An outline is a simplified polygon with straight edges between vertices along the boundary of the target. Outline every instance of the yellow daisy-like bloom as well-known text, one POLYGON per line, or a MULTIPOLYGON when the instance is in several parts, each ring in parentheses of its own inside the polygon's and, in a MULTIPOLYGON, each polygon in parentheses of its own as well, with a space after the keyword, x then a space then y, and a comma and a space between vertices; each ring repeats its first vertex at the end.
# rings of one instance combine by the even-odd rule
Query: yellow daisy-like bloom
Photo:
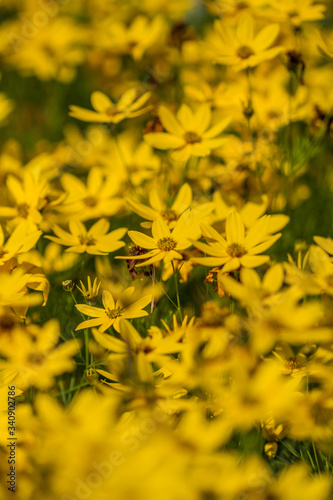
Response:
POLYGON ((57 237, 51 236, 44 236, 48 239, 65 246, 70 247, 65 250, 68 252, 82 253, 86 252, 93 255, 106 255, 117 250, 125 245, 125 243, 119 240, 124 236, 127 230, 126 228, 119 228, 107 234, 107 232, 110 226, 110 223, 104 219, 98 220, 88 231, 82 222, 72 219, 69 223, 70 234, 57 225, 54 225, 53 230, 57 237))
POLYGON ((0 218, 11 219, 11 224, 16 225, 23 221, 28 222, 38 227, 43 221, 43 213, 48 207, 55 206, 60 200, 55 198, 50 187, 45 178, 40 178, 38 171, 34 172, 24 169, 22 175, 22 180, 11 174, 7 176, 6 185, 11 196, 15 203, 14 207, 4 206, 0 206, 0 218))
MULTIPOLYGON (((150 206, 145 205, 129 198, 126 200, 133 211, 150 222, 145 222, 141 223, 141 227, 152 228, 152 221, 158 218, 162 218, 167 223, 170 228, 174 228, 180 216, 184 212, 191 206, 193 197, 191 188, 189 184, 185 182, 179 190, 175 197, 171 206, 166 201, 166 192, 153 187, 149 193, 149 202, 150 206)), ((210 214, 214 207, 213 203, 207 202, 199 205, 195 210, 196 215, 199 219, 205 217, 210 214)))
POLYGON ((278 24, 272 24, 264 27, 259 33, 255 35, 253 18, 249 15, 244 15, 239 20, 234 30, 230 25, 222 21, 216 21, 214 26, 215 30, 212 36, 209 44, 212 51, 217 62, 224 65, 232 65, 236 71, 239 71, 248 68, 254 67, 264 61, 273 59, 284 50, 281 46, 270 48, 278 36, 280 28, 278 24))
POLYGON ((73 358, 80 348, 80 341, 75 339, 71 339, 58 345, 60 334, 60 327, 57 319, 51 319, 41 327, 37 325, 32 324, 25 328, 20 327, 14 328, 6 342, 2 342, 0 346, 0 353, 4 359, 0 360, 0 370, 5 369, 13 370, 16 375, 15 380, 15 384, 24 390, 33 386, 46 390, 53 386, 55 382, 55 377, 66 372, 73 371, 76 366, 73 358))
POLYGON ((193 245, 211 257, 193 258, 192 260, 197 263, 209 266, 209 267, 222 266, 221 272, 231 272, 243 267, 255 268, 269 261, 271 257, 263 255, 257 255, 269 249, 281 236, 281 233, 271 235, 269 225, 270 216, 266 215, 262 217, 250 228, 246 235, 244 225, 240 216, 237 212, 233 212, 228 217, 226 223, 226 238, 222 237, 216 230, 209 226, 202 224, 202 232, 205 237, 210 240, 209 244, 205 244, 200 242, 193 242, 193 245))
POLYGON ((160 218, 156 219, 152 225, 152 237, 136 231, 129 231, 128 234, 134 243, 142 248, 149 250, 146 254, 127 257, 119 256, 115 257, 119 259, 134 260, 144 259, 146 261, 136 266, 139 267, 152 264, 163 260, 166 264, 176 259, 181 260, 184 256, 179 252, 192 246, 192 240, 199 238, 201 233, 198 225, 193 218, 189 209, 181 215, 174 228, 171 232, 166 222, 160 218))
POLYGON ((143 107, 152 94, 148 91, 138 98, 136 88, 132 88, 124 92, 116 104, 111 101, 110 98, 103 93, 98 91, 92 93, 91 98, 91 104, 95 111, 87 110, 77 106, 70 106, 70 111, 69 115, 82 121, 99 123, 118 123, 127 118, 133 118, 142 115, 152 108, 152 106, 143 107))
POLYGON ((166 26, 162 16, 157 16, 151 21, 146 17, 139 15, 135 17, 132 23, 128 26, 122 22, 114 21, 114 14, 111 18, 107 18, 104 26, 98 34, 98 44, 105 49, 117 54, 130 54, 134 60, 141 60, 143 56, 148 49, 157 45, 163 43, 164 34, 166 26))
POLYGON ((37 242, 42 233, 41 231, 35 229, 35 227, 30 224, 26 222, 21 222, 15 229, 6 242, 2 227, 0 224, 0 265, 2 265, 13 257, 23 253, 27 252, 33 248, 37 242))
POLYGON ((208 156, 213 150, 221 146, 226 138, 217 137, 226 127, 231 120, 228 118, 220 121, 211 128, 212 115, 210 106, 207 104, 202 104, 194 113, 187 104, 183 104, 178 111, 176 116, 166 107, 162 105, 159 109, 159 118, 166 132, 147 133, 143 139, 151 146, 157 149, 166 150, 176 150, 171 153, 172 160, 186 162, 191 156, 200 157, 208 156))
POLYGON ((134 287, 129 287, 122 292, 116 302, 109 291, 103 291, 102 299, 104 308, 93 307, 86 305, 76 305, 76 308, 82 313, 93 318, 83 322, 77 326, 76 331, 92 327, 99 326, 98 332, 105 332, 111 325, 118 332, 120 332, 120 319, 129 319, 143 317, 148 315, 147 311, 141 310, 145 307, 152 301, 152 294, 147 295, 136 301, 131 303, 131 299, 135 289, 134 287))
POLYGON ((31 274, 27 273, 23 274, 23 272, 19 267, 10 274, 6 272, 1 272, 0 277, 1 286, 0 289, 0 306, 9 306, 14 309, 17 307, 32 306, 39 305, 42 301, 42 297, 36 293, 28 294, 26 288, 31 278, 31 274))
POLYGON ((327 7, 322 3, 318 3, 317 0, 289 0, 286 2, 279 0, 269 0, 273 11, 270 16, 280 22, 288 21, 293 25, 297 27, 301 25, 303 22, 320 20, 324 18, 324 13, 327 7))
POLYGON ((83 182, 74 175, 67 173, 63 174, 61 180, 62 185, 67 195, 64 201, 56 208, 59 212, 74 216, 81 220, 86 220, 109 216, 113 215, 118 212, 124 203, 122 197, 116 196, 120 189, 121 181, 118 175, 109 174, 104 174, 101 168, 97 167, 92 167, 89 171, 87 178, 86 183, 83 182))
POLYGON ((81 280, 80 279, 81 288, 77 285, 76 285, 78 289, 81 293, 86 301, 89 303, 95 303, 97 299, 100 286, 101 286, 101 281, 98 281, 97 276, 95 279, 92 285, 90 276, 88 276, 87 279, 87 284, 88 282, 87 289, 85 286, 81 280))

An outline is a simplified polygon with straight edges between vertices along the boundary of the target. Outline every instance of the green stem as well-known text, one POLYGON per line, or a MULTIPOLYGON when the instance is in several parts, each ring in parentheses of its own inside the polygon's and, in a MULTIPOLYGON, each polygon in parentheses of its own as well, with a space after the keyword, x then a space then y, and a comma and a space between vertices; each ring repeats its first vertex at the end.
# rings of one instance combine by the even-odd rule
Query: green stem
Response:
POLYGON ((149 326, 151 326, 153 311, 154 313, 155 303, 154 291, 155 283, 155 267, 153 264, 152 273, 152 288, 153 293, 152 298, 150 311, 150 315, 149 326))
POLYGON ((174 265, 173 261, 172 260, 172 265, 174 278, 176 291, 177 299, 177 307, 179 315, 181 321, 183 321, 181 310, 179 292, 179 288, 177 274, 174 265))
MULTIPOLYGON (((247 119, 249 135, 251 140, 253 156, 255 165, 256 175, 258 179, 260 189, 263 193, 264 187, 262 182, 261 175, 260 166, 258 161, 257 154, 256 138, 251 125, 251 115, 246 116, 247 119)), ((253 114, 256 114, 253 107, 252 86, 250 76, 250 68, 247 68, 246 71, 248 86, 249 100, 248 105, 252 110, 253 114)))
MULTIPOLYGON (((86 329, 84 330, 85 348, 85 361, 86 369, 88 369, 89 365, 89 333, 88 329, 86 329)), ((74 295, 72 290, 71 289, 70 293, 75 304, 77 305, 77 302, 74 295)), ((80 311, 80 314, 84 321, 86 320, 86 319, 82 313, 80 311)))
POLYGON ((318 458, 316 450, 313 439, 312 441, 312 446, 313 450, 316 463, 316 465, 318 472, 319 476, 321 476, 321 472, 320 470, 318 458))

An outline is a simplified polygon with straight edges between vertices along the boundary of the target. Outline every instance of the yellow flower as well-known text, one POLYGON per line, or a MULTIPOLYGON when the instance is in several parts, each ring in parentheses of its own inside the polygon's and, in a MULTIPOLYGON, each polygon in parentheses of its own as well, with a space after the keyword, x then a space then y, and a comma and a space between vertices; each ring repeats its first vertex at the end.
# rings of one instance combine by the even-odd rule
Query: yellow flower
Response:
POLYGON ((282 287, 284 280, 284 272, 282 264, 278 263, 269 268, 261 281, 259 274, 254 269, 242 268, 240 272, 240 281, 234 279, 228 276, 221 275, 220 279, 223 289, 239 300, 243 305, 255 307, 256 303, 260 306, 269 305, 271 301, 274 301, 275 297, 282 287))
POLYGON ((295 26, 300 26, 303 22, 319 20, 324 18, 324 13, 326 9, 326 6, 317 2, 317 0, 289 0, 286 2, 278 0, 269 0, 272 8, 271 17, 276 19, 277 21, 282 22, 288 21, 295 26))
POLYGON ((27 252, 33 248, 38 240, 42 232, 35 229, 36 228, 25 221, 17 226, 6 242, 1 224, 0 227, 0 265, 4 264, 5 262, 18 255, 27 252))
POLYGON ((110 226, 109 222, 102 218, 95 223, 88 231, 81 221, 72 219, 69 223, 70 234, 57 225, 54 225, 53 229, 57 237, 51 236, 46 236, 44 237, 55 242, 68 247, 65 251, 69 252, 82 253, 86 252, 93 255, 106 255, 124 246, 126 244, 119 240, 123 237, 127 230, 126 228, 119 228, 106 234, 110 226))
POLYGON ((67 195, 66 199, 57 207, 57 211, 62 213, 71 214, 81 220, 86 220, 115 215, 125 203, 122 198, 116 196, 120 189, 121 181, 117 174, 113 174, 105 175, 100 167, 92 167, 89 171, 86 183, 82 182, 77 176, 67 173, 62 175, 61 182, 67 195))
POLYGON ((132 260, 145 259, 145 262, 137 265, 137 267, 149 265, 162 260, 166 263, 170 262, 176 259, 184 258, 180 251, 184 250, 192 245, 192 240, 200 237, 200 231, 198 225, 193 218, 189 209, 181 215, 174 228, 171 232, 166 222, 160 218, 156 219, 152 225, 152 237, 136 231, 129 231, 128 234, 134 243, 140 247, 150 251, 142 255, 132 256, 128 257, 118 256, 116 258, 121 259, 132 260))
POLYGON ((215 87, 210 86, 204 79, 193 85, 184 85, 184 93, 194 102, 209 104, 213 109, 226 108, 234 108, 239 109, 240 103, 244 97, 244 90, 241 84, 237 82, 227 83, 221 82, 215 87))
POLYGON ((149 92, 144 93, 141 97, 137 98, 137 88, 132 88, 123 93, 116 105, 104 93, 97 91, 92 93, 91 98, 91 104, 95 111, 91 111, 77 106, 70 106, 70 111, 69 115, 82 121, 91 122, 114 123, 118 123, 127 118, 133 118, 142 115, 152 108, 151 106, 142 107, 148 100, 152 94, 149 92))
POLYGON ((180 328, 166 336, 164 336, 161 330, 156 327, 149 329, 147 336, 143 338, 135 328, 126 319, 121 319, 119 323, 119 331, 121 340, 110 336, 103 335, 96 330, 93 330, 93 335, 97 343, 101 345, 112 353, 109 357, 110 362, 115 358, 120 359, 122 357, 127 358, 130 350, 131 354, 135 357, 143 353, 148 361, 162 365, 164 360, 172 354, 178 353, 182 351, 184 346, 181 341, 184 331, 180 328))
MULTIPOLYGON (((147 180, 155 178, 159 172, 161 163, 161 159, 142 139, 141 132, 140 136, 136 127, 131 127, 117 136, 117 139, 109 146, 113 148, 112 157, 112 165, 118 176, 121 181, 136 186, 140 185, 147 180)), ((105 150, 108 152, 110 148, 106 147, 105 150)), ((108 160, 110 163, 110 158, 108 154, 108 160)))
POLYGON ((270 60, 274 58, 284 50, 281 46, 270 48, 279 34, 279 24, 273 24, 265 26, 259 33, 255 35, 254 28, 254 19, 249 15, 243 15, 237 23, 236 29, 232 29, 229 24, 222 21, 216 21, 214 26, 215 30, 209 42, 210 49, 214 55, 216 62, 225 65, 232 65, 236 71, 239 71, 248 68, 254 67, 264 61, 270 60))
MULTIPOLYGON (((192 190, 189 184, 185 182, 179 190, 172 203, 171 206, 166 203, 165 198, 168 193, 169 196, 169 190, 162 192, 160 189, 152 188, 149 193, 149 200, 150 206, 142 204, 131 198, 127 198, 127 202, 134 212, 149 221, 153 221, 158 218, 162 218, 168 225, 171 228, 175 227, 177 221, 182 213, 186 211, 192 204, 192 190)), ((204 203, 199 205, 199 207, 195 209, 196 215, 199 218, 206 216, 213 210, 213 203, 204 203)), ((149 229, 152 225, 152 222, 142 222, 141 226, 149 229)))
MULTIPOLYGON (((88 32, 82 23, 78 24, 72 18, 61 16, 57 16, 53 19, 48 18, 47 23, 42 26, 37 27, 29 20, 30 16, 24 17, 26 23, 31 23, 33 33, 26 36, 21 37, 23 29, 19 24, 13 30, 9 30, 6 37, 10 48, 8 56, 6 58, 7 62, 13 66, 25 76, 31 76, 35 75, 42 81, 47 81, 53 79, 66 83, 72 81, 76 73, 76 67, 84 61, 85 57, 85 51, 81 44, 87 43, 88 32)), ((34 11, 42 14, 44 10, 36 5, 34 11)))
POLYGON ((13 175, 7 175, 6 184, 11 196, 15 201, 15 207, 0 206, 0 217, 5 218, 12 219, 13 225, 16 225, 23 221, 28 221, 32 224, 37 226, 41 224, 43 219, 42 211, 48 207, 56 204, 59 200, 50 201, 51 191, 46 179, 40 179, 39 175, 27 170, 23 170, 23 180, 18 179, 13 175))
POLYGON ((0 280, 1 284, 0 289, 0 306, 9 306, 13 308, 29 305, 33 306, 41 303, 43 298, 38 294, 27 294, 27 290, 26 287, 31 279, 31 274, 26 273, 25 276, 20 268, 14 270, 11 274, 4 272, 0 272, 0 280))
POLYGON ((57 320, 52 319, 44 324, 42 328, 36 325, 30 325, 25 328, 19 327, 12 331, 10 337, 0 345, 0 353, 5 359, 0 362, 0 369, 12 369, 16 374, 14 382, 20 389, 25 389, 34 386, 46 391, 54 384, 55 376, 74 370, 75 364, 72 358, 78 351, 81 343, 75 339, 68 340, 57 347, 60 334, 59 324, 57 320))
POLYGON ((131 54, 134 60, 140 60, 148 49, 157 45, 163 43, 163 37, 165 30, 165 22, 162 16, 155 16, 151 22, 146 16, 138 15, 128 27, 123 22, 115 21, 114 16, 106 19, 105 28, 102 25, 98 34, 98 45, 107 50, 117 54, 131 54))
POLYGON ((206 244, 199 242, 193 243, 197 248, 211 257, 193 258, 194 262, 212 267, 221 266, 224 273, 234 271, 241 267, 255 268, 269 261, 269 256, 265 256, 257 255, 269 249, 281 236, 281 232, 273 236, 269 231, 269 226, 270 216, 266 215, 257 220, 255 224, 245 233, 244 225, 240 216, 237 212, 232 212, 228 217, 226 223, 226 239, 221 236, 216 230, 209 226, 202 224, 202 232, 205 237, 213 241, 206 244))
POLYGON ((267 0, 248 0, 244 1, 236 0, 206 0, 209 10, 215 15, 218 13, 220 17, 228 16, 233 17, 243 15, 245 11, 249 12, 250 11, 254 14, 258 15, 262 14, 263 5, 267 4, 267 0))
POLYGON ((282 374, 300 378, 311 375, 311 370, 308 364, 307 357, 301 349, 296 356, 290 345, 286 342, 279 342, 275 347, 273 354, 275 358, 279 360, 281 364, 280 370, 282 374))
POLYGON ((173 160, 186 162, 191 156, 202 157, 210 155, 211 151, 222 145, 226 138, 217 137, 226 127, 231 120, 228 118, 220 121, 216 124, 210 127, 212 119, 212 114, 209 104, 201 104, 194 113, 187 104, 182 104, 176 116, 166 107, 162 105, 159 109, 159 116, 162 124, 166 132, 161 132, 149 133, 144 136, 144 140, 151 146, 157 149, 166 150, 173 149, 171 156, 173 160))
POLYGON ((98 296, 99 289, 101 284, 101 281, 98 282, 97 277, 95 279, 92 286, 90 276, 87 277, 88 287, 86 288, 85 286, 81 280, 80 279, 81 288, 77 285, 76 285, 86 301, 90 303, 95 303, 98 296))
POLYGON ((111 325, 118 332, 120 332, 120 319, 129 319, 143 317, 148 315, 148 312, 141 310, 151 302, 152 298, 151 293, 134 302, 130 302, 134 291, 134 287, 129 287, 122 292, 116 302, 109 291, 103 291, 102 299, 104 308, 99 308, 86 305, 76 305, 77 309, 84 314, 93 318, 83 322, 77 326, 76 331, 92 327, 99 326, 98 332, 105 332, 111 325))

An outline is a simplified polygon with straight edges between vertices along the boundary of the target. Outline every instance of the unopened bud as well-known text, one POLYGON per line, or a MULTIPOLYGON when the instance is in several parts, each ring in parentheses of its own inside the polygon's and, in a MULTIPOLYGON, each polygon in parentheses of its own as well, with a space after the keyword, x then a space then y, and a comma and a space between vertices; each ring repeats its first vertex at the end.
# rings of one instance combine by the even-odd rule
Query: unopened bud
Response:
POLYGON ((66 291, 71 292, 73 290, 74 286, 74 284, 72 280, 66 280, 62 282, 63 289, 66 291))

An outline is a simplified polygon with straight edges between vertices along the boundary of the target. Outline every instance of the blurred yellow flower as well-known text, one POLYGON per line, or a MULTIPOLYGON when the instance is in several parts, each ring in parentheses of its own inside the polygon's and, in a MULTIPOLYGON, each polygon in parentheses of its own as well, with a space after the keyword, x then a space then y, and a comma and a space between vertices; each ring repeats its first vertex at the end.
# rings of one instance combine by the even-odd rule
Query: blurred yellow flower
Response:
POLYGON ((123 199, 119 196, 120 192, 121 181, 118 175, 104 173, 102 169, 98 167, 94 167, 89 170, 86 183, 73 174, 66 173, 62 175, 61 182, 66 194, 66 198, 56 208, 58 212, 73 216, 80 220, 85 220, 96 219, 100 217, 108 217, 118 212, 124 204, 123 199))
POLYGON ((18 327, 11 334, 8 340, 0 345, 0 353, 6 359, 0 360, 0 369, 10 369, 16 372, 14 383, 23 390, 34 386, 42 390, 46 390, 53 386, 56 376, 75 369, 75 364, 72 358, 78 352, 80 345, 80 341, 75 339, 68 340, 57 346, 60 335, 60 330, 58 320, 52 319, 44 324, 42 328, 36 325, 30 325, 26 328, 18 327))
POLYGON ((151 21, 145 16, 137 15, 128 27, 122 22, 107 18, 105 24, 105 29, 101 24, 101 30, 98 36, 97 44, 103 48, 116 54, 130 54, 134 60, 140 60, 147 50, 162 44, 165 37, 166 27, 165 22, 162 16, 155 16, 151 21))
POLYGON ((218 63, 225 65, 232 65, 236 72, 247 68, 252 68, 265 61, 273 59, 283 51, 283 47, 279 46, 270 48, 278 36, 280 28, 278 24, 271 24, 264 27, 259 33, 255 34, 254 28, 254 19, 248 14, 241 16, 237 23, 236 29, 234 29, 227 23, 223 21, 215 21, 213 34, 208 41, 208 46, 213 55, 218 63))
POLYGON ((166 150, 174 150, 171 155, 173 160, 186 162, 192 156, 201 157, 210 155, 211 151, 221 146, 226 139, 218 137, 230 122, 229 118, 223 119, 211 127, 212 115, 211 110, 209 105, 203 103, 194 113, 187 104, 182 104, 176 116, 165 106, 160 106, 159 111, 159 117, 166 132, 155 132, 145 134, 144 139, 149 145, 157 149, 166 150))
POLYGON ((33 248, 36 244, 38 240, 42 233, 42 231, 36 230, 34 226, 25 221, 17 226, 12 233, 6 242, 2 226, 0 225, 0 266, 12 258, 20 254, 27 252, 33 248))
POLYGON ((70 233, 63 230, 60 226, 56 225, 53 226, 53 231, 58 236, 45 236, 47 239, 68 247, 70 247, 65 250, 69 252, 82 253, 87 252, 88 254, 97 255, 106 255, 124 246, 126 244, 119 240, 123 237, 127 230, 126 228, 119 228, 107 234, 110 224, 105 218, 100 218, 88 231, 83 223, 78 220, 70 219, 69 226, 70 233))
POLYGON ((91 111, 74 105, 70 106, 70 111, 69 115, 82 121, 89 122, 114 123, 116 124, 127 118, 132 118, 140 116, 150 110, 152 106, 143 107, 151 96, 151 92, 147 92, 138 98, 136 88, 132 88, 124 92, 116 104, 111 101, 110 98, 100 91, 93 92, 91 96, 91 104, 95 111, 91 111))
MULTIPOLYGON (((149 193, 149 202, 150 206, 145 205, 132 198, 127 198, 126 201, 133 211, 148 221, 153 221, 158 218, 160 218, 164 220, 170 228, 174 228, 181 214, 191 207, 192 208, 192 213, 195 213, 197 218, 203 218, 208 216, 213 209, 214 205, 210 202, 200 204, 197 208, 193 209, 191 206, 193 197, 192 190, 189 184, 185 182, 181 187, 175 196, 172 204, 167 203, 166 197, 170 195, 169 190, 162 190, 155 187, 152 188, 149 193)), ((149 229, 152 225, 152 222, 142 222, 141 226, 149 229)))
POLYGON ((296 27, 300 26, 303 22, 319 20, 324 18, 324 13, 326 9, 325 5, 316 0, 288 0, 288 2, 283 2, 279 0, 270 0, 270 5, 272 9, 271 17, 275 19, 279 22, 283 22, 287 21, 296 27))

